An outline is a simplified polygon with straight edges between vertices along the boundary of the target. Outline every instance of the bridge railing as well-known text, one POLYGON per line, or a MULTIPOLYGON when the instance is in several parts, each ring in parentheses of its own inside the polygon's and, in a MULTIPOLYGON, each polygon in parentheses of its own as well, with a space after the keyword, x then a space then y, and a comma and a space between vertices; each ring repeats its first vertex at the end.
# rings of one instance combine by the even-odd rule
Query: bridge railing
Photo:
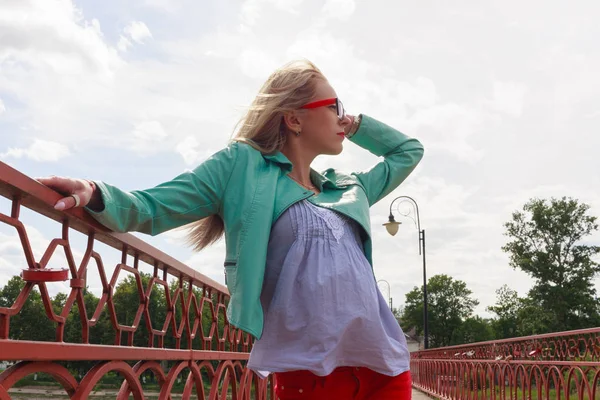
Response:
POLYGON ((170 398, 174 385, 179 384, 183 398, 274 398, 272 378, 263 381, 245 367, 253 341, 249 335, 230 325, 226 316, 226 306, 229 300, 227 288, 130 234, 121 234, 108 231, 80 209, 63 212, 54 209, 53 205, 62 196, 0 161, 0 239, 0 250, 4 246, 10 257, 10 269, 2 265, 0 288, 11 274, 22 276, 20 291, 6 304, 0 304, 0 361, 8 361, 14 364, 0 374, 0 399, 9 399, 17 383, 29 375, 51 376, 71 399, 86 399, 102 379, 108 375, 120 376, 122 383, 116 390, 118 399, 145 399, 146 376, 150 376, 160 399, 170 398), (43 307, 34 326, 54 331, 51 340, 27 340, 28 333, 35 339, 37 329, 25 333, 15 322, 36 295, 43 307), (23 220, 24 213, 34 214, 40 225, 56 225, 56 237, 40 241, 40 231, 23 220), (116 290, 126 277, 133 286, 135 301, 116 301, 116 290), (93 276, 99 293, 95 303, 90 305, 89 286, 93 276), (156 293, 164 298, 160 320, 156 320, 156 293), (59 302, 52 293, 57 284, 67 292, 59 302), (104 324, 98 333, 100 321, 104 324))
POLYGON ((455 400, 462 399, 582 399, 593 400, 600 399, 600 328, 587 329, 484 342, 425 350, 411 353, 411 369, 414 386, 438 398, 455 400))

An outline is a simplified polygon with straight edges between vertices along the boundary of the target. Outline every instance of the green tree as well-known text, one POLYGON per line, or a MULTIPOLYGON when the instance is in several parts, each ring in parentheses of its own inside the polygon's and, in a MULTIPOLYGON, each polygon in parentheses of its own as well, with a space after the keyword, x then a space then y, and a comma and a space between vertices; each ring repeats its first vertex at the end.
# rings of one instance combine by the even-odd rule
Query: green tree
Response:
POLYGON ((524 205, 523 211, 514 212, 511 220, 505 224, 505 234, 511 240, 501 249, 509 254, 511 267, 522 270, 536 280, 528 295, 532 303, 528 305, 544 312, 532 329, 543 329, 547 331, 561 331, 596 326, 600 321, 596 293, 593 282, 594 277, 600 272, 600 265, 592 259, 600 252, 600 247, 583 243, 582 239, 588 236, 598 229, 597 218, 588 214, 589 206, 570 198, 563 197, 562 199, 532 199, 524 205))
POLYGON ((552 311, 547 309, 537 301, 529 297, 519 299, 521 303, 517 313, 517 331, 515 336, 526 336, 545 333, 555 331, 555 326, 557 326, 556 315, 552 311))
POLYGON ((393 307, 392 312, 394 316, 397 320, 401 320, 402 317, 404 313, 404 308, 405 307, 401 306, 397 308, 393 307))
MULTIPOLYGON (((105 306, 95 325, 89 328, 89 342, 95 344, 114 344, 114 330, 111 324, 107 307, 105 306)), ((64 341, 74 343, 82 343, 83 341, 81 317, 77 300, 72 305, 65 324, 64 341)), ((99 298, 85 288, 83 293, 84 303, 88 320, 92 318, 99 302, 99 298)), ((66 295, 59 292, 54 299, 55 303, 59 297, 66 295)), ((59 309, 62 311, 62 307, 59 309)))
POLYGON ((487 307, 487 310, 496 314, 496 318, 491 323, 497 339, 512 338, 520 335, 518 331, 519 313, 523 305, 523 300, 519 298, 518 293, 507 285, 503 285, 502 287, 496 290, 497 297, 497 301, 495 305, 487 307))
POLYGON ((528 297, 522 298, 518 296, 517 292, 506 285, 504 285, 496 291, 497 295, 497 300, 496 304, 487 308, 491 312, 495 313, 496 317, 491 322, 496 338, 500 339, 532 335, 547 332, 556 324, 555 315, 536 301, 528 297))
POLYGON ((451 345, 455 345, 480 342, 491 340, 495 338, 494 332, 491 321, 487 319, 484 319, 478 316, 466 318, 463 322, 453 333, 451 345))
MULTIPOLYGON (((16 340, 54 341, 56 337, 56 325, 47 317, 42 300, 41 295, 35 286, 29 294, 20 312, 10 318, 10 325, 9 338, 16 340)), ((25 282, 18 276, 13 276, 0 291, 0 307, 11 307, 14 303, 21 291, 25 286, 25 282)))
MULTIPOLYGON (((428 281, 428 331, 430 347, 437 347, 451 345, 454 331, 460 328, 464 320, 471 316, 475 307, 480 303, 471 297, 472 291, 468 289, 465 282, 456 279, 444 274, 432 276, 428 281)), ((402 326, 408 329, 415 326, 418 335, 423 335, 423 288, 415 287, 411 292, 407 293, 404 311, 402 319, 402 326)))
MULTIPOLYGON (((174 302, 174 313, 177 330, 184 324, 193 324, 194 318, 194 309, 191 303, 188 311, 187 322, 183 316, 183 311, 182 296, 180 293, 175 299, 175 295, 180 283, 179 279, 172 279, 169 285, 171 302, 174 302)), ((172 319, 168 326, 165 341, 165 346, 171 348, 176 348, 177 344, 175 338, 175 333, 172 319)), ((190 347, 187 335, 187 329, 184 328, 182 332, 179 348, 185 349, 190 347)), ((182 286, 183 299, 184 303, 187 300, 190 288, 190 284, 185 282, 182 286)), ((192 288, 197 300, 200 299, 201 291, 196 288, 192 288)))
MULTIPOLYGON (((75 301, 70 309, 65 322, 64 335, 64 341, 68 343, 83 343, 82 325, 78 303, 75 301)), ((110 332, 114 332, 110 322, 106 307, 105 307, 96 324, 89 329, 89 343, 96 344, 107 344, 109 345, 114 343, 114 334, 111 338, 110 332)), ((75 376, 80 377, 94 365, 96 361, 66 361, 61 363, 69 369, 74 372, 75 376)), ((99 301, 97 297, 86 289, 83 290, 84 303, 88 320, 92 318, 99 301)), ((52 301, 54 307, 55 313, 60 315, 62 313, 68 297, 66 294, 58 292, 55 296, 52 301)))
MULTIPOLYGON (((166 297, 164 289, 161 285, 154 285, 152 289, 148 300, 149 306, 150 321, 146 321, 146 317, 143 313, 139 323, 140 325, 134 335, 133 346, 146 347, 150 345, 150 336, 147 323, 150 322, 153 329, 162 330, 166 318, 167 310, 167 306, 166 297)), ((133 324, 140 302, 140 295, 136 279, 133 275, 128 274, 115 288, 113 299, 118 322, 123 325, 130 326, 133 324)), ((146 290, 151 278, 151 274, 140 273, 141 283, 144 292, 146 290)), ((106 333, 110 336, 110 344, 114 343, 115 337, 115 331, 111 329, 111 331, 106 333)), ((127 333, 124 333, 121 338, 121 344, 127 344, 127 333)), ((153 346, 158 347, 158 338, 155 338, 153 346)), ((172 342, 165 341, 165 347, 172 342)), ((102 342, 107 342, 106 334, 102 342)))

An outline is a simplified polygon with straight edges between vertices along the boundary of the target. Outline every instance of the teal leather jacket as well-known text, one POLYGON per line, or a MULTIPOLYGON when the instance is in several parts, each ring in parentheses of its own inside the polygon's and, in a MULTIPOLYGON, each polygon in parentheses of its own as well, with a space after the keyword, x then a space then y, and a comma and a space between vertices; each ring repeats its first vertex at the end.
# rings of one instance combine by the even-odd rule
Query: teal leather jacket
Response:
POLYGON ((369 208, 396 188, 413 170, 423 156, 423 148, 419 141, 363 114, 360 128, 349 140, 383 159, 368 171, 345 174, 330 168, 320 174, 311 169, 311 179, 322 192, 317 196, 300 186, 286 175, 292 170, 292 164, 282 153, 264 154, 244 143, 234 142, 208 159, 192 171, 184 173, 151 189, 127 192, 102 182, 96 182, 106 208, 100 212, 88 211, 103 225, 117 232, 137 231, 153 235, 217 214, 224 220, 226 248, 225 260, 226 284, 231 295, 227 311, 228 321, 259 339, 263 333, 263 311, 260 301, 269 237, 272 225, 284 211, 296 202, 307 199, 317 205, 335 210, 355 220, 363 229, 364 254, 372 266, 372 249, 369 208))

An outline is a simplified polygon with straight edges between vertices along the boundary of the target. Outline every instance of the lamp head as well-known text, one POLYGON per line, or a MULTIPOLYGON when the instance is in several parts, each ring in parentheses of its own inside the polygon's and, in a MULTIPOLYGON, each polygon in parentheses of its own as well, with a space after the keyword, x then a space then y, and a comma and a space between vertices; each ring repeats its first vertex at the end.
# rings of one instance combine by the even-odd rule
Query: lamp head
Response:
POLYGON ((388 222, 383 224, 390 235, 394 236, 398 231, 400 223, 402 222, 399 222, 395 221, 394 216, 390 214, 388 222))

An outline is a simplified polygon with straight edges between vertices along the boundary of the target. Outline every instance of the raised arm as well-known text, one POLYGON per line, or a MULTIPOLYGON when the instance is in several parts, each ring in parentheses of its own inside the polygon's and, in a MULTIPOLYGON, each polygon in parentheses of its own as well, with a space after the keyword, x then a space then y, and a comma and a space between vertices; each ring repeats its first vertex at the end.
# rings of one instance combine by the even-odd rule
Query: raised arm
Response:
POLYGON ((349 140, 377 156, 383 156, 383 160, 371 168, 365 171, 353 173, 365 188, 370 206, 376 203, 400 185, 412 172, 423 156, 424 148, 418 140, 410 137, 389 126, 363 114, 357 131, 350 138, 349 140))

